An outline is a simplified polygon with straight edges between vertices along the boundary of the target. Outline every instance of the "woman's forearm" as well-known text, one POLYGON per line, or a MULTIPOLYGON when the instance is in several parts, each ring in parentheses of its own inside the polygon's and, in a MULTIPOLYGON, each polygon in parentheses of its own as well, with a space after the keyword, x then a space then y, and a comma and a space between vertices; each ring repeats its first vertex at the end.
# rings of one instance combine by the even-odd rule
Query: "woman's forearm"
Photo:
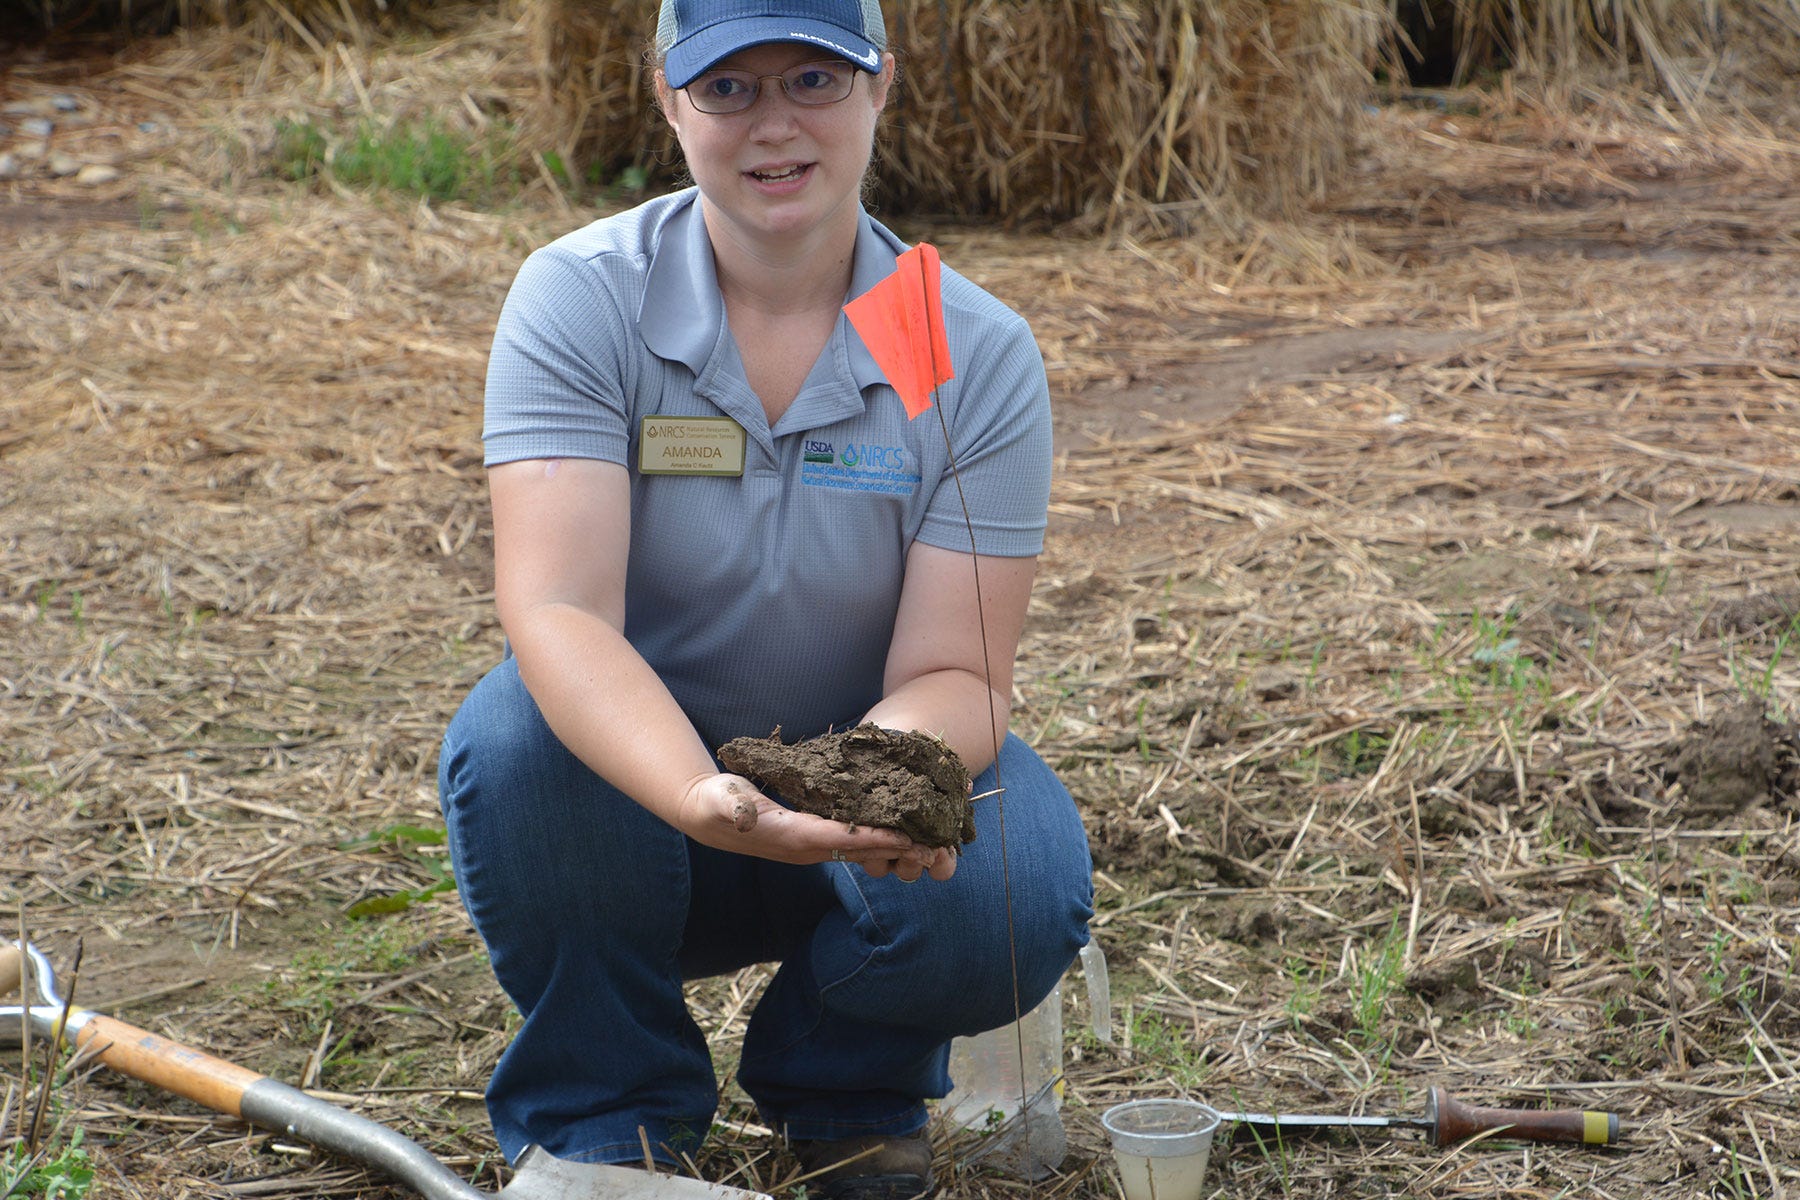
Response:
POLYGON ((718 770, 694 727, 660 678, 617 629, 597 615, 566 604, 546 604, 535 608, 507 632, 519 660, 521 676, 552 730, 565 745, 600 776, 673 825, 681 797, 695 780, 718 770))
POLYGON ((990 688, 979 674, 958 668, 945 668, 908 679, 870 709, 864 720, 890 728, 927 732, 944 740, 957 754, 973 776, 993 764, 999 744, 1006 736, 1010 714, 1009 698, 990 688))

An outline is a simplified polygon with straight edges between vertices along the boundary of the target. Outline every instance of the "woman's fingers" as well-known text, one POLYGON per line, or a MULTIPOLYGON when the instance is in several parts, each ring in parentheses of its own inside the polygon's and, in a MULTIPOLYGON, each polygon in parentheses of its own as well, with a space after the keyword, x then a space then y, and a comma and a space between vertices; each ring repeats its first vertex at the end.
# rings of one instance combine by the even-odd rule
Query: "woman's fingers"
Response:
POLYGON ((726 782, 726 791, 733 801, 732 815, 735 827, 739 833, 747 833, 755 828, 758 818, 755 796, 745 792, 734 778, 726 782))
POLYGON ((836 861, 849 861, 859 864, 871 878, 881 879, 891 874, 903 882, 912 883, 927 875, 939 881, 948 880, 954 873, 957 857, 951 850, 914 846, 908 853, 896 856, 888 853, 877 853, 873 855, 846 855, 836 861))
POLYGON ((712 830, 699 836, 706 844, 779 861, 802 863, 845 862, 859 865, 874 879, 894 874, 907 883, 929 874, 933 879, 946 880, 954 873, 956 856, 952 850, 918 845, 896 830, 846 824, 787 808, 756 789, 752 781, 727 773, 720 773, 691 783, 684 807, 704 814, 687 831, 712 830))

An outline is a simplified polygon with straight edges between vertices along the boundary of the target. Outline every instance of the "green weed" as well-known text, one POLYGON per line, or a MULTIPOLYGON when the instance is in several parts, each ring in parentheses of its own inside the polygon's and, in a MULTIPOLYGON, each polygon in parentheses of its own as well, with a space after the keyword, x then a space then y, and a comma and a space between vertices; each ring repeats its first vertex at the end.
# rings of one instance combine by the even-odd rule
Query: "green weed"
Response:
POLYGON ((48 618, 51 606, 60 588, 60 584, 54 581, 46 581, 39 584, 34 596, 34 603, 36 611, 36 619, 40 624, 48 618))
POLYGON ((89 1195, 93 1180, 94 1168, 83 1145, 84 1131, 78 1127, 53 1153, 50 1147, 40 1146, 34 1153, 28 1153, 23 1143, 16 1143, 9 1147, 0 1163, 0 1197, 28 1200, 81 1200, 89 1195))
POLYGON ((1342 756, 1347 774, 1367 774, 1377 769, 1385 757, 1391 741, 1386 735, 1362 730, 1352 730, 1339 739, 1337 745, 1342 756))
POLYGON ((367 852, 384 848, 416 868, 425 880, 417 887, 362 900, 346 911, 348 916, 359 918, 404 912, 414 905, 456 888, 448 854, 429 852, 447 845, 447 833, 445 828, 396 824, 372 832, 364 837, 340 844, 339 849, 351 852, 367 852))
POLYGON ((482 201, 521 185, 518 169, 506 167, 499 136, 477 140, 430 120, 385 124, 365 119, 346 135, 339 136, 310 122, 278 121, 273 156, 275 174, 297 183, 328 178, 345 187, 385 190, 424 197, 439 202, 455 200, 482 201))
POLYGON ((1290 959, 1285 968, 1290 984, 1289 995, 1284 1008, 1291 1019, 1297 1024, 1315 1010, 1321 992, 1316 968, 1304 962, 1290 959))
POLYGON ((1368 1045, 1381 1043, 1379 1033, 1385 1013, 1387 999, 1404 981, 1403 963, 1405 946, 1405 934, 1400 915, 1396 912, 1384 937, 1378 945, 1371 946, 1354 981, 1352 1004, 1358 1027, 1368 1045))
POLYGON ((1155 1010, 1139 1010, 1131 1015, 1130 1044, 1136 1054, 1154 1063, 1173 1087, 1180 1089, 1197 1089, 1207 1076, 1208 1066, 1203 1049, 1188 1030, 1177 1026, 1155 1010))
POLYGON ((1776 705, 1775 678, 1784 657, 1787 645, 1800 628, 1800 615, 1796 615, 1775 638, 1766 664, 1758 669, 1748 664, 1733 650, 1727 657, 1727 670, 1740 696, 1747 700, 1755 700, 1770 708, 1776 705))
POLYGON ((1728 1197, 1732 1200, 1754 1200, 1761 1195, 1749 1170, 1734 1144, 1726 1149, 1728 1158, 1724 1176, 1712 1194, 1717 1197, 1728 1197))
POLYGON ((389 923, 358 922, 340 931, 328 944, 295 957, 292 972, 276 976, 262 985, 267 1001, 276 1007, 299 1013, 309 1027, 310 1034, 315 1037, 336 1014, 346 992, 356 985, 347 978, 354 975, 402 973, 416 963, 415 949, 405 928, 389 923))
POLYGON ((309 180, 323 172, 327 162, 329 147, 324 131, 309 122, 296 122, 281 118, 276 124, 276 142, 274 155, 277 172, 283 177, 296 182, 309 180))
POLYGON ((1546 718, 1543 708, 1552 703, 1555 694, 1554 673, 1558 664, 1553 653, 1541 662, 1516 633, 1518 611, 1510 609, 1494 618, 1477 612, 1469 616, 1472 644, 1463 657, 1453 650, 1462 636, 1447 623, 1434 627, 1428 642, 1415 653, 1422 667, 1435 678, 1434 688, 1454 699, 1454 709, 1444 715, 1452 723, 1465 724, 1472 720, 1468 713, 1479 712, 1481 721, 1490 721, 1496 714, 1516 728, 1546 718))

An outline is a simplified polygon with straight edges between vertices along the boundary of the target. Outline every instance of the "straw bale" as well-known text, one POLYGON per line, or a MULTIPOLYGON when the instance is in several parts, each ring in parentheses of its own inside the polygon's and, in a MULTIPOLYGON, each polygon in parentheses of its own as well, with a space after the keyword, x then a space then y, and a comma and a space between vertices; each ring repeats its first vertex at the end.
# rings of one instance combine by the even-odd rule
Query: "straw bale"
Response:
POLYGON ((1383 28, 1382 5, 1236 0, 1147 0, 1123 5, 1076 0, 1024 5, 1008 0, 956 0, 895 6, 895 41, 906 50, 903 81, 880 165, 884 188, 895 204, 1018 218, 1100 216, 1113 220, 1132 212, 1170 214, 1236 193, 1281 205, 1321 192, 1344 164, 1361 98, 1368 92, 1368 58, 1383 28))
POLYGON ((349 35, 360 41, 367 25, 389 23, 397 18, 423 16, 431 10, 430 0, 35 0, 22 6, 24 22, 48 33, 111 30, 142 34, 162 34, 178 28, 221 26, 247 30, 261 39, 295 37, 317 39, 349 35))
POLYGON ((633 167, 669 178, 677 158, 672 135, 656 109, 648 70, 650 4, 643 0, 519 0, 519 13, 536 79, 536 96, 524 119, 526 138, 540 150, 554 152, 570 165, 579 164, 608 180, 633 167))
POLYGON ((1713 0, 1424 0, 1418 4, 1438 26, 1451 28, 1456 51, 1455 77, 1466 80, 1492 69, 1514 66, 1527 76, 1563 83, 1601 71, 1649 84, 1694 114, 1707 99, 1755 108, 1791 97, 1800 69, 1800 5, 1790 0, 1738 0, 1726 5, 1713 0))
MULTIPOLYGON (((901 0, 888 6, 890 34, 903 66, 878 150, 879 199, 903 210, 998 216, 1006 220, 1148 217, 1154 225, 1180 224, 1234 193, 1279 208, 1323 191, 1345 164, 1388 13, 1380 0, 901 0)), ((673 151, 662 121, 651 106, 641 66, 646 6, 621 0, 587 5, 564 0, 521 0, 541 83, 537 143, 610 179, 633 165, 667 179, 673 151)))

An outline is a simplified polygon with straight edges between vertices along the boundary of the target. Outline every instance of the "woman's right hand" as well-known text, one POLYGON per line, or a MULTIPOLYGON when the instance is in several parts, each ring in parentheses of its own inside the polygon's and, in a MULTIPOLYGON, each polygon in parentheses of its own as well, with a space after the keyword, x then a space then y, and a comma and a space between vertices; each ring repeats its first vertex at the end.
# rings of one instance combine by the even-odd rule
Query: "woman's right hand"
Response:
POLYGON ((928 873, 939 881, 951 878, 957 857, 951 852, 920 845, 894 830, 849 825, 787 808, 767 796, 744 776, 720 772, 694 778, 683 791, 673 824, 694 840, 715 848, 795 864, 837 861, 859 863, 873 878, 892 873, 909 883, 928 873))

